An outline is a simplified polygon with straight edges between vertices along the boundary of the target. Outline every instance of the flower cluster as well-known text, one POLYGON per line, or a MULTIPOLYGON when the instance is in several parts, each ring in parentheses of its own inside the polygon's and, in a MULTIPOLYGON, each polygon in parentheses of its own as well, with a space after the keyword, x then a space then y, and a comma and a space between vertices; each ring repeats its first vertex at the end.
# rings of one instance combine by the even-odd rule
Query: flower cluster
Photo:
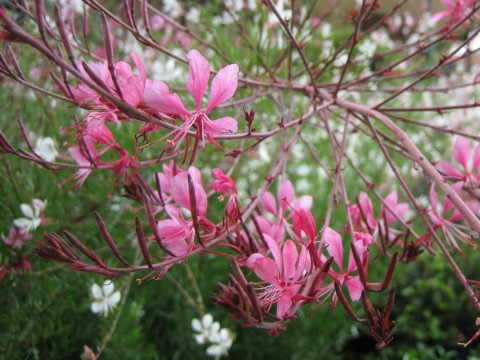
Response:
POLYGON ((225 328, 221 328, 219 323, 213 321, 213 317, 209 314, 205 314, 201 320, 197 319, 193 319, 191 325, 195 333, 194 336, 196 342, 201 345, 210 344, 205 351, 207 355, 217 358, 217 359, 224 355, 228 355, 228 351, 233 343, 233 336, 229 329, 225 328))

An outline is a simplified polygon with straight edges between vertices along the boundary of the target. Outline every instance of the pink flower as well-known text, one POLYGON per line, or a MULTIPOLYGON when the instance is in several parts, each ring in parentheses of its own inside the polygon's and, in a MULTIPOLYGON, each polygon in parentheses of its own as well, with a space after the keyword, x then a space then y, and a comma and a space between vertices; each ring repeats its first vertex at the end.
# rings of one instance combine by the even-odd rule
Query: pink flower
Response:
POLYGON ((277 315, 280 319, 288 316, 294 301, 301 298, 298 292, 302 285, 301 278, 305 270, 309 272, 310 266, 310 261, 305 247, 302 246, 299 254, 296 245, 291 240, 287 240, 284 245, 282 252, 276 241, 266 234, 263 235, 273 256, 274 260, 259 253, 252 254, 247 261, 247 266, 253 269, 256 275, 261 279, 271 285, 261 288, 262 293, 259 297, 261 301, 269 306, 275 303, 277 304, 277 315))
POLYGON ((216 179, 213 184, 214 191, 224 194, 218 198, 223 201, 224 195, 228 195, 228 200, 225 208, 225 212, 229 221, 233 223, 237 220, 240 214, 239 207, 239 202, 238 198, 236 185, 234 181, 229 176, 225 175, 221 169, 215 167, 212 171, 216 179))
MULTIPOLYGON (((396 190, 387 195, 385 199, 385 203, 389 205, 392 210, 398 215, 398 217, 403 218, 406 214, 408 212, 409 206, 407 203, 402 203, 398 204, 398 195, 396 190)), ((381 211, 382 218, 385 211, 386 226, 397 221, 397 217, 394 216, 392 212, 386 208, 382 206, 381 211)))
POLYGON ((480 178, 480 172, 477 171, 480 169, 480 145, 475 148, 473 155, 473 160, 470 168, 469 164, 472 151, 470 142, 462 137, 458 137, 455 143, 454 150, 454 160, 463 167, 463 171, 458 170, 456 166, 448 162, 443 162, 439 163, 440 171, 446 176, 455 181, 459 181, 463 184, 467 184, 473 187, 478 187, 478 178, 480 178))
POLYGON ((212 170, 212 171, 215 177, 215 180, 213 184, 213 187, 216 192, 219 192, 224 194, 231 193, 229 192, 237 193, 237 190, 235 182, 228 176, 224 174, 222 170, 218 168, 216 168, 212 170))
POLYGON ((25 242, 26 242, 32 238, 32 234, 25 233, 24 229, 15 227, 11 227, 9 231, 9 236, 3 239, 6 244, 10 245, 14 248, 21 248, 25 242))
POLYGON ((350 214, 355 225, 359 226, 361 231, 365 231, 368 230, 372 232, 376 229, 377 225, 374 214, 372 202, 369 196, 365 192, 361 192, 358 199, 358 205, 350 205, 349 210, 350 214))
POLYGON ((161 196, 164 203, 168 203, 171 199, 170 195, 174 177, 178 174, 184 173, 184 170, 176 166, 176 164, 173 160, 168 164, 162 164, 163 172, 156 172, 155 176, 158 180, 160 184, 161 192, 162 192, 161 196))
POLYGON ((446 8, 446 10, 437 13, 433 16, 432 21, 437 22, 448 16, 448 24, 453 23, 460 20, 465 16, 466 16, 471 9, 471 7, 475 4, 475 0, 440 0, 446 8))
POLYGON ((196 50, 191 50, 188 54, 190 74, 187 84, 187 89, 190 93, 195 101, 195 112, 191 112, 186 109, 177 94, 170 94, 168 86, 160 81, 148 81, 144 95, 145 102, 161 113, 181 115, 185 122, 176 130, 177 134, 173 139, 175 143, 184 137, 186 131, 196 124, 197 135, 192 155, 192 163, 194 158, 197 146, 200 139, 204 145, 205 137, 212 143, 218 145, 213 138, 215 136, 237 132, 237 122, 234 118, 228 117, 224 117, 216 120, 212 120, 208 117, 208 113, 220 104, 231 98, 234 94, 237 88, 239 67, 235 64, 229 65, 220 70, 212 81, 210 93, 210 97, 206 110, 201 109, 203 96, 208 85, 210 74, 210 66, 207 60, 196 50))
POLYGON ((79 166, 83 167, 78 170, 74 175, 74 177, 77 181, 75 186, 81 186, 91 173, 92 171, 91 167, 95 165, 91 162, 96 160, 96 153, 95 149, 91 143, 85 140, 85 144, 87 144, 86 148, 88 152, 89 160, 86 156, 82 151, 79 146, 74 146, 68 149, 68 151, 71 156, 79 166))
POLYGON ((178 205, 191 211, 190 199, 188 181, 188 173, 191 176, 195 193, 195 202, 198 214, 200 217, 204 217, 207 211, 208 203, 207 196, 202 184, 202 179, 200 171, 192 165, 187 172, 180 173, 174 176, 171 186, 171 195, 174 202, 178 205))
MULTIPOLYGON (((342 238, 336 231, 328 227, 324 231, 323 238, 327 246, 327 252, 334 258, 334 262, 339 266, 339 272, 330 269, 329 274, 334 280, 338 281, 341 285, 345 284, 349 292, 352 301, 356 301, 360 299, 363 288, 359 275, 352 276, 351 273, 357 270, 357 265, 354 259, 351 249, 350 252, 347 269, 343 270, 343 254, 344 252, 342 238)), ((362 241, 357 241, 353 244, 361 258, 365 273, 368 265, 368 253, 367 248, 362 241)), ((334 283, 330 283, 324 290, 323 293, 329 292, 333 291, 334 283)), ((336 294, 332 302, 336 303, 337 299, 336 294)), ((323 255, 323 261, 327 260, 323 255)))
MULTIPOLYGON (((133 107, 137 107, 141 105, 146 83, 146 73, 144 65, 142 61, 136 54, 132 53, 131 56, 139 71, 139 75, 134 74, 131 67, 128 63, 122 61, 115 63, 115 72, 119 88, 124 101, 133 107)), ((88 65, 98 78, 119 98, 117 91, 109 70, 107 60, 102 63, 89 63, 88 65)), ((99 94, 87 85, 82 83, 76 88, 72 88, 72 92, 74 96, 75 100, 82 102, 94 101, 95 102, 102 102, 99 94)), ((92 79, 82 67, 80 70, 87 79, 92 79)))
MULTIPOLYGON (((443 205, 443 210, 441 216, 438 212, 438 196, 433 183, 430 192, 430 197, 431 209, 428 213, 429 216, 434 225, 435 230, 441 228, 447 241, 447 243, 461 253, 461 250, 458 244, 457 240, 464 242, 476 249, 476 245, 471 242, 469 236, 464 232, 469 228, 453 223, 464 219, 463 215, 456 209, 451 201, 445 195, 443 205), (448 214, 452 209, 453 211, 449 217, 448 214)), ((466 205, 476 214, 480 211, 480 203, 475 200, 465 201, 466 205)), ((462 183, 458 182, 452 186, 454 191, 461 196, 461 191, 462 183)))
POLYGON ((193 224, 194 222, 185 220, 180 210, 171 205, 166 205, 165 208, 171 219, 163 220, 159 221, 157 225, 159 235, 162 240, 162 244, 167 247, 168 250, 177 256, 182 256, 188 253, 194 246, 194 238, 195 234, 193 224))

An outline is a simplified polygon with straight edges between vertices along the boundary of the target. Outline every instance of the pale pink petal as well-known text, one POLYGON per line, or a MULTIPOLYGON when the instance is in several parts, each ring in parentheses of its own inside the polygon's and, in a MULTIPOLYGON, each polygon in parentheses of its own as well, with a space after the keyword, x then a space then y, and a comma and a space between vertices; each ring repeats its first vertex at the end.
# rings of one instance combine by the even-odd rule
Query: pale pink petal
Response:
POLYGON ((262 206, 264 210, 271 213, 275 215, 277 215, 276 205, 276 201, 274 196, 269 191, 265 192, 260 201, 262 206))
POLYGON ((232 64, 227 66, 220 70, 214 78, 211 85, 210 96, 208 107, 205 111, 207 113, 220 104, 231 98, 235 93, 238 83, 238 74, 239 68, 237 64, 232 64))
POLYGON ((296 246, 291 240, 287 240, 284 244, 282 258, 283 256, 283 278, 286 280, 293 278, 295 274, 295 266, 298 258, 298 254, 296 246))
POLYGON ((292 306, 292 302, 291 298, 285 297, 287 298, 281 298, 277 303, 277 317, 279 317, 281 319, 288 314, 289 311, 291 306, 292 306))
POLYGON ((284 180, 286 181, 282 182, 278 189, 277 193, 277 197, 284 212, 285 212, 288 205, 291 205, 295 197, 295 191, 292 184, 289 180, 284 180))
POLYGON ((470 142, 466 139, 460 136, 456 140, 454 148, 454 159, 460 164, 464 167, 465 171, 468 171, 467 167, 470 156, 471 150, 471 146, 470 142))
POLYGON ((204 94, 207 87, 210 75, 210 67, 208 61, 196 50, 192 50, 188 53, 190 76, 187 82, 187 89, 190 93, 194 99, 196 103, 196 111, 200 112, 202 100, 204 94))
POLYGON ((328 227, 324 231, 323 238, 327 245, 327 251, 332 257, 333 255, 334 260, 340 268, 341 271, 343 268, 343 245, 341 236, 334 230, 328 227))
POLYGON ((176 93, 170 94, 168 86, 164 83, 160 81, 147 80, 143 97, 145 103, 151 106, 161 113, 171 114, 192 115, 184 106, 182 102, 176 93))
POLYGON ((300 208, 303 208, 309 210, 311 209, 313 203, 313 199, 312 196, 308 195, 305 195, 300 197, 295 201, 294 205, 294 209, 296 210, 300 208))
POLYGON ((448 11, 443 11, 435 14, 432 18, 432 22, 436 23, 443 19, 444 17, 448 15, 448 11))
POLYGON ((277 284, 276 278, 279 276, 278 269, 273 259, 267 257, 263 257, 256 260, 254 264, 253 269, 256 275, 262 280, 271 284, 277 284))
POLYGON ((279 271, 281 271, 282 267, 282 256, 281 251, 277 242, 267 234, 263 234, 265 240, 275 260, 275 262, 279 271))
POLYGON ((238 124, 236 119, 229 117, 224 117, 216 120, 204 119, 203 124, 206 133, 214 136, 237 133, 238 128, 238 124))
POLYGON ((350 297, 352 301, 356 301, 360 299, 363 290, 363 286, 359 277, 360 276, 356 276, 345 280, 345 285, 346 285, 350 295, 350 297))
POLYGON ((139 76, 141 79, 143 83, 143 86, 145 86, 146 78, 146 72, 145 67, 143 62, 135 53, 131 53, 131 56, 139 71, 139 76))
MULTIPOLYGON (((349 255, 349 259, 347 268, 346 273, 348 274, 353 271, 357 269, 357 265, 354 258, 352 250, 350 250, 349 255)), ((364 253, 364 248, 363 241, 355 241, 357 242, 353 243, 357 252, 357 253, 360 257, 361 260, 364 253)))

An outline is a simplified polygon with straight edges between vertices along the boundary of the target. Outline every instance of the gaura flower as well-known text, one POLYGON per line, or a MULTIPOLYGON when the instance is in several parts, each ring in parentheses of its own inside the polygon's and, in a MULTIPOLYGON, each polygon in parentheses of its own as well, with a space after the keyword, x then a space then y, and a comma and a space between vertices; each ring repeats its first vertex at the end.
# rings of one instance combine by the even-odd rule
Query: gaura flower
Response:
POLYGON ((58 153, 56 149, 53 140, 49 137, 41 138, 43 137, 41 137, 36 140, 35 153, 40 157, 45 160, 50 162, 55 160, 56 157, 58 153))
POLYGON ((92 285, 90 290, 92 295, 95 300, 91 305, 91 309, 93 313, 97 313, 106 317, 110 311, 114 309, 119 301, 120 301, 121 295, 119 291, 114 292, 114 284, 110 280, 106 280, 101 287, 99 285, 95 284, 92 285))
POLYGON ((160 81, 147 81, 144 96, 144 101, 160 113, 176 115, 180 116, 184 122, 178 129, 174 130, 172 134, 176 133, 173 139, 174 144, 185 137, 187 131, 194 125, 197 133, 192 155, 191 163, 194 158, 200 139, 204 147, 205 136, 212 143, 220 147, 212 137, 236 132, 238 128, 236 119, 229 117, 225 117, 215 120, 211 120, 208 115, 210 111, 233 96, 237 88, 239 66, 235 64, 229 65, 220 70, 212 81, 209 101, 206 109, 201 109, 203 96, 208 85, 210 74, 210 66, 207 60, 196 50, 192 50, 188 53, 190 76, 187 81, 187 89, 195 101, 195 112, 188 111, 176 93, 170 94, 168 86, 160 81))
POLYGON ((27 233, 35 229, 42 224, 42 220, 43 212, 46 206, 47 201, 43 201, 38 199, 33 199, 32 205, 26 204, 21 204, 20 207, 21 211, 25 217, 15 219, 13 224, 17 227, 23 229, 27 233))
POLYGON ((9 236, 3 239, 6 244, 10 245, 14 248, 19 248, 23 246, 23 244, 32 238, 32 235, 24 232, 26 231, 22 228, 15 227, 11 227, 9 231, 9 236))
POLYGON ((213 318, 211 314, 205 314, 201 320, 194 318, 191 324, 192 328, 196 333, 194 335, 195 341, 199 344, 205 344, 211 342, 213 338, 217 335, 220 330, 220 324, 217 322, 213 322, 213 318))

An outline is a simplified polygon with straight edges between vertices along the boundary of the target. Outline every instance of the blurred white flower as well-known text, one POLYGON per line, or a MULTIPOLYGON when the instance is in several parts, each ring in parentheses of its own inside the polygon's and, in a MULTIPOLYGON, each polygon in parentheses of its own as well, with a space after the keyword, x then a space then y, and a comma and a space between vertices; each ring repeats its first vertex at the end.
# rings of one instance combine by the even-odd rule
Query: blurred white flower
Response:
POLYGON ((197 23, 199 22, 201 13, 200 12, 197 8, 193 7, 191 7, 188 11, 185 16, 186 20, 190 23, 197 23))
POLYGON ((121 295, 119 291, 114 292, 114 284, 110 280, 106 280, 101 287, 97 284, 93 284, 91 287, 91 293, 95 301, 91 305, 91 309, 93 313, 97 313, 102 315, 107 316, 109 311, 113 310, 116 306, 119 301, 120 301, 121 295))
POLYGON ((176 0, 163 0, 163 8, 166 13, 175 18, 179 16, 183 13, 183 10, 181 4, 176 0))
POLYGON ((20 207, 22 213, 25 217, 14 219, 14 225, 19 228, 23 229, 27 233, 37 228, 41 224, 42 220, 42 213, 46 207, 47 201, 43 201, 38 199, 33 199, 32 205, 26 204, 21 204, 20 207))
POLYGON ((221 357, 223 355, 227 355, 228 351, 233 343, 233 338, 229 330, 224 328, 219 331, 211 341, 213 344, 209 346, 206 350, 206 355, 213 356, 217 358, 221 357))
POLYGON ((38 156, 47 161, 54 161, 58 153, 55 147, 53 139, 49 137, 44 137, 46 138, 39 137, 36 141, 35 151, 38 156))
POLYGON ((220 330, 220 324, 217 322, 213 322, 213 318, 211 314, 207 314, 202 317, 201 321, 198 319, 193 319, 191 325, 193 330, 199 334, 194 334, 194 338, 198 344, 203 344, 211 342, 213 337, 217 337, 220 330))
POLYGON ((233 343, 233 337, 229 329, 224 328, 220 330, 220 325, 218 322, 214 322, 211 314, 205 314, 201 320, 197 319, 193 319, 191 324, 192 328, 197 334, 194 334, 194 338, 198 344, 211 344, 206 350, 206 355, 215 357, 217 359, 226 354, 233 343))

